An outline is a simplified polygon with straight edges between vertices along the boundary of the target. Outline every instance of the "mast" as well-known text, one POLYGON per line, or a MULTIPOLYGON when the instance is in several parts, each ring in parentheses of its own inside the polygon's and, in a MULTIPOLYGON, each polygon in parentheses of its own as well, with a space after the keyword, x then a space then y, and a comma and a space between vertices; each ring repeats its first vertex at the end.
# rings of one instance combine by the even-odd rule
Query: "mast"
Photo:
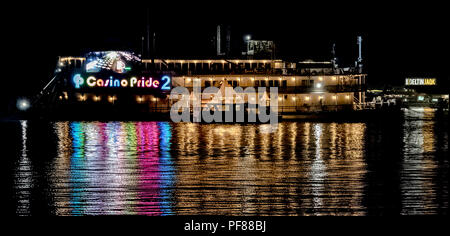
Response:
POLYGON ((150 16, 149 17, 150 13, 150 9, 148 8, 147 7, 146 18, 146 29, 147 43, 147 47, 146 56, 147 58, 150 57, 150 24, 149 20, 150 16))

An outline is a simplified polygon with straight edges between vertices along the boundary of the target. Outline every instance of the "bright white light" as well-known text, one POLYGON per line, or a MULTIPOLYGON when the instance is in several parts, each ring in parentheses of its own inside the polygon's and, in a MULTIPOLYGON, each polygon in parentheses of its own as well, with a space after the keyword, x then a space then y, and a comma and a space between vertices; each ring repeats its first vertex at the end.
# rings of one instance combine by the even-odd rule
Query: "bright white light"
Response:
POLYGON ((246 35, 245 37, 246 41, 250 41, 251 40, 251 36, 250 35, 246 35))
POLYGON ((110 52, 105 56, 112 59, 113 59, 117 57, 118 56, 117 52, 110 52))
POLYGON ((321 82, 320 84, 319 82, 317 85, 316 83, 316 88, 321 88, 322 86, 321 82))
POLYGON ((120 60, 118 62, 117 60, 116 66, 116 70, 119 72, 123 72, 123 71, 125 68, 125 63, 120 60))
POLYGON ((22 111, 24 111, 28 109, 29 109, 30 105, 29 101, 28 100, 23 98, 24 99, 19 99, 17 102, 17 108, 22 111))
POLYGON ((89 71, 93 69, 97 66, 97 60, 93 61, 92 61, 86 64, 86 70, 89 71))

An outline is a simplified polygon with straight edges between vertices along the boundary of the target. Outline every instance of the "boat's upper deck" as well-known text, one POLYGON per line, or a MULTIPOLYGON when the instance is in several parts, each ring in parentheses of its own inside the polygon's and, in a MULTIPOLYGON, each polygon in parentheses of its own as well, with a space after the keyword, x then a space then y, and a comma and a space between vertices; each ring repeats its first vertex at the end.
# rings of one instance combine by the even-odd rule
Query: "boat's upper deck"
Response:
MULTIPOLYGON (((177 76, 208 75, 233 75, 237 74, 242 75, 248 74, 259 75, 337 75, 362 74, 357 68, 349 67, 346 68, 338 67, 331 61, 314 61, 310 60, 302 61, 290 61, 266 59, 186 59, 142 59, 133 65, 133 71, 164 73, 168 73, 177 76)), ((58 67, 65 67, 71 69, 79 69, 86 68, 89 63, 85 57, 60 57, 58 63, 58 67)))

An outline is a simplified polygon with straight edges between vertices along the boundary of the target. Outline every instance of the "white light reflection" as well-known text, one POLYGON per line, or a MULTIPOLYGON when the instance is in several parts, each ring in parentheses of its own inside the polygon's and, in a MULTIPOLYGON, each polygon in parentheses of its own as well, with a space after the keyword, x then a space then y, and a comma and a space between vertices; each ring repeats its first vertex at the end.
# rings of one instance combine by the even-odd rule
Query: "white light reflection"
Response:
POLYGON ((21 124, 22 138, 22 145, 21 156, 19 162, 17 166, 15 177, 15 182, 17 203, 16 214, 19 215, 30 215, 30 200, 31 190, 33 186, 33 178, 32 173, 31 162, 28 157, 27 152, 28 152, 27 145, 27 135, 28 121, 23 120, 19 123, 21 124))
POLYGON ((71 159, 72 147, 72 141, 70 137, 70 126, 69 122, 56 122, 54 125, 54 130, 57 136, 58 143, 57 146, 57 158, 52 162, 51 187, 56 190, 52 192, 55 206, 54 210, 55 215, 70 215, 70 185, 67 180, 70 178, 69 173, 71 159))
POLYGON ((438 189, 435 185, 433 179, 437 178, 436 174, 438 166, 434 157, 433 153, 436 149, 435 145, 434 128, 435 121, 433 120, 435 112, 431 109, 418 108, 406 111, 406 119, 404 125, 404 155, 402 165, 400 172, 401 206, 401 215, 432 214, 436 214, 438 206, 435 201, 437 194, 436 189, 438 189))
POLYGON ((326 167, 324 162, 322 158, 321 148, 322 124, 314 124, 313 128, 313 132, 315 147, 315 156, 313 161, 311 165, 311 169, 310 173, 311 177, 312 192, 313 198, 313 209, 321 209, 323 205, 324 185, 324 179, 326 176, 326 167))

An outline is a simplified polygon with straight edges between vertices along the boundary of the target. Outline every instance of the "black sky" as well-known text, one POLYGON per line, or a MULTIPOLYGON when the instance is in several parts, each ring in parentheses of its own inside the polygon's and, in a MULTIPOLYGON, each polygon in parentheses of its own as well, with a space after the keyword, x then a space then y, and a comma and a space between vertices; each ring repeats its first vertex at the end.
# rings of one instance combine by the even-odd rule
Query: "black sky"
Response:
POLYGON ((2 15, 4 43, 10 65, 7 69, 15 73, 2 87, 3 94, 10 98, 23 94, 27 95, 35 93, 49 80, 58 55, 80 55, 85 51, 111 49, 141 51, 141 38, 145 33, 145 11, 149 7, 151 14, 150 21, 151 29, 157 32, 157 56, 205 56, 212 53, 210 42, 218 23, 231 25, 232 39, 242 38, 242 34, 251 34, 253 38, 275 40, 279 49, 279 57, 295 56, 301 59, 326 59, 330 57, 331 44, 335 41, 337 56, 345 64, 353 62, 357 56, 356 35, 363 35, 363 54, 371 85, 395 84, 400 85, 406 76, 437 76, 444 86, 448 87, 449 72, 449 53, 448 18, 444 13, 446 7, 431 2, 423 3, 402 2, 396 6, 392 2, 379 2, 370 5, 360 2, 337 3, 321 2, 314 3, 298 1, 294 4, 289 2, 279 3, 261 1, 253 3, 231 2, 207 2, 194 4, 173 2, 166 5, 143 4, 123 1, 115 3, 108 2, 95 4, 88 2, 55 3, 51 6, 27 3, 18 3, 5 8, 6 14, 2 15))

